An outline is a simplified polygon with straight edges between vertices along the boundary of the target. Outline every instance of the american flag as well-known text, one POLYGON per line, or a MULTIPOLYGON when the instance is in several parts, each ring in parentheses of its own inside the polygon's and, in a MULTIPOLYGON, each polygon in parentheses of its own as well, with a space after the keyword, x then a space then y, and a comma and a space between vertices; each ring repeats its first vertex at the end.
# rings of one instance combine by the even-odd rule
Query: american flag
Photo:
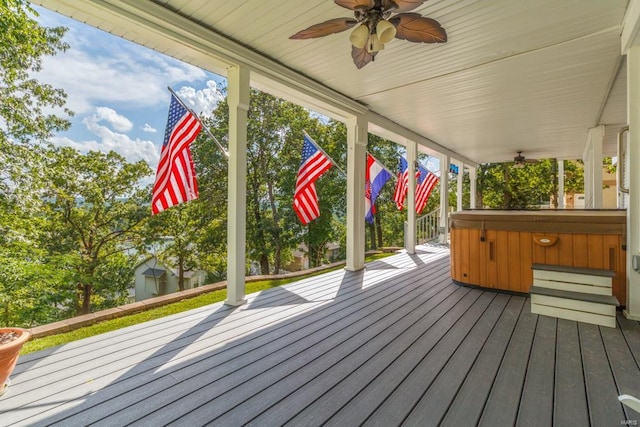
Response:
POLYGON ((172 206, 198 198, 198 189, 194 166, 189 146, 196 138, 202 127, 198 118, 184 107, 172 93, 166 129, 153 189, 152 202, 152 214, 156 214, 172 206))
POLYGON ((419 176, 417 177, 416 196, 416 213, 420 214, 419 213, 423 210, 427 203, 429 196, 439 179, 436 175, 431 172, 421 165, 419 165, 419 176))
POLYGON ((398 209, 402 211, 408 188, 408 167, 407 162, 405 158, 401 156, 399 160, 399 172, 397 177, 397 181, 393 198, 395 202, 398 209))
POLYGON ((293 207, 301 222, 304 226, 321 215, 320 214, 317 194, 315 186, 315 181, 332 166, 331 160, 315 144, 306 134, 305 134, 302 151, 302 159, 297 178, 294 196, 293 207))

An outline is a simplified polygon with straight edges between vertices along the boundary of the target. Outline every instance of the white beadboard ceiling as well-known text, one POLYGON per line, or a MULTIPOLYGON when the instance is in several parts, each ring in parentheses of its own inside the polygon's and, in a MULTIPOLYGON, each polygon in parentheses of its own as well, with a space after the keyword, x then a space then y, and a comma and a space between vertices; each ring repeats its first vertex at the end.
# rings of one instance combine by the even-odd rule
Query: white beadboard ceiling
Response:
MULTIPOLYGON (((269 59, 316 84, 316 92, 322 92, 323 86, 363 105, 379 116, 476 163, 508 161, 519 151, 531 158, 581 158, 590 128, 602 124, 606 125, 605 154, 614 154, 614 134, 626 121, 626 71, 619 41, 629 0, 430 0, 414 11, 438 20, 448 33, 447 44, 431 45, 394 40, 369 64, 359 71, 352 63, 348 31, 313 40, 288 40, 290 35, 313 24, 337 17, 350 17, 353 13, 328 0, 39 0, 38 4, 215 72, 220 72, 233 54, 228 48, 223 56, 212 45, 208 50, 201 34, 211 34, 212 43, 226 39, 239 43, 252 54, 269 59), (183 40, 196 32, 200 34, 191 46, 183 40), (169 29, 158 21, 173 21, 173 27, 169 29)), ((246 63, 251 67, 255 58, 246 57, 246 63)))

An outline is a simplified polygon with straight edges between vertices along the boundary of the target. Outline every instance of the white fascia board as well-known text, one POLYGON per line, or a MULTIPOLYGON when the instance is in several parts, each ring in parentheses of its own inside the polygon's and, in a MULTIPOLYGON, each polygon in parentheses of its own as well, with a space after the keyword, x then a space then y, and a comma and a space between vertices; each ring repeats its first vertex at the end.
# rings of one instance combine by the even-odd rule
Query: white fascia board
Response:
POLYGON ((626 55, 629 48, 640 43, 638 36, 640 29, 640 0, 630 0, 623 22, 623 28, 621 36, 621 54, 626 55))

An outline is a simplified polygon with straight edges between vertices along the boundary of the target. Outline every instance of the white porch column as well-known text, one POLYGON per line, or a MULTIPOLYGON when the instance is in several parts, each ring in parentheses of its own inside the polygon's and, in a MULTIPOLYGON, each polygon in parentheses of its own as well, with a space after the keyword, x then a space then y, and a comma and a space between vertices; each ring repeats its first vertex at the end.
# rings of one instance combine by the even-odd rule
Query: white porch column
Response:
POLYGON ((583 155, 584 177, 584 198, 585 208, 593 208, 592 174, 592 165, 593 161, 592 156, 592 152, 589 145, 583 155))
POLYGON ((628 156, 630 164, 635 163, 636 167, 629 167, 629 187, 627 215, 627 296, 625 315, 631 319, 640 320, 640 274, 633 269, 632 256, 640 254, 640 206, 640 167, 637 167, 640 156, 640 77, 640 46, 633 46, 627 52, 627 95, 629 134, 628 156))
POLYGON ((477 202, 476 198, 477 186, 477 170, 474 166, 469 168, 470 191, 470 209, 477 209, 477 202))
POLYGON ((247 128, 247 121, 250 91, 250 72, 245 66, 234 66, 229 69, 228 74, 229 135, 228 185, 227 270, 227 297, 226 304, 237 306, 245 303, 245 280, 246 214, 247 128))
POLYGON ((364 116, 355 116, 347 120, 347 142, 348 146, 347 161, 347 207, 346 266, 346 270, 354 271, 364 269, 365 235, 365 199, 364 195, 365 187, 366 152, 368 124, 364 116))
POLYGON ((448 243, 448 213, 449 209, 448 202, 448 178, 449 160, 449 156, 443 155, 440 159, 440 240, 439 238, 440 243, 448 243))
POLYGON ((605 132, 605 128, 604 124, 589 130, 593 155, 592 160, 592 172, 591 176, 592 180, 591 188, 593 193, 593 199, 592 207, 596 209, 601 209, 603 206, 603 170, 602 166, 603 162, 603 145, 605 132))
POLYGON ((417 143, 410 140, 407 144, 407 154, 406 154, 408 178, 407 205, 407 234, 405 237, 406 251, 410 254, 415 254, 416 250, 415 249, 417 242, 416 216, 415 201, 416 184, 415 173, 415 166, 417 158, 417 143))
POLYGON ((457 211, 462 211, 463 209, 463 184, 464 170, 464 166, 463 162, 458 164, 459 170, 458 168, 457 183, 457 211))
POLYGON ((565 209, 564 200, 564 187, 565 181, 564 164, 564 160, 558 160, 557 165, 558 163, 558 209, 565 209))
POLYGON ((601 209, 603 204, 603 191, 602 184, 603 180, 602 159, 603 161, 602 149, 604 138, 604 124, 590 129, 589 129, 586 148, 583 155, 584 167, 585 206, 587 208, 601 209))

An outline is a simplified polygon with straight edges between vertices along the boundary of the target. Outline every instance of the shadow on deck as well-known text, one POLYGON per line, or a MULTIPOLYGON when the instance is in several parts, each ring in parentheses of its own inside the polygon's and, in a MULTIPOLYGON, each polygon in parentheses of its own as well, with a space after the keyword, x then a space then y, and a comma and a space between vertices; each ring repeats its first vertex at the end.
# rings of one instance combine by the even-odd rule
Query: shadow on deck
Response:
POLYGON ((616 329, 532 315, 527 298, 455 286, 450 279, 448 248, 439 246, 423 246, 417 255, 400 254, 371 263, 361 272, 336 271, 251 295, 247 304, 236 308, 216 304, 22 357, 8 395, 0 401, 0 424, 5 425, 180 425, 360 425, 512 425, 516 424, 602 426, 640 421, 640 415, 622 406, 617 400, 618 393, 640 396, 640 325, 619 315, 616 329))

